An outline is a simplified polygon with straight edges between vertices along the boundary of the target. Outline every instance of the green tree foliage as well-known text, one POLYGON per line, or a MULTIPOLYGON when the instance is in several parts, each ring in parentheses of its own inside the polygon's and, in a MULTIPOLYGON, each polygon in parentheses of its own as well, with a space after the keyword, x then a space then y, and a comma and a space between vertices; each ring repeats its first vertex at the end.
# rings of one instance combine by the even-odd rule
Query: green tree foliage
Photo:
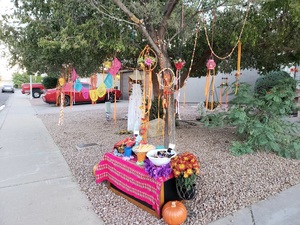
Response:
MULTIPOLYGON (((45 1, 20 0, 15 2, 16 8, 13 17, 14 21, 20 21, 20 24, 15 23, 11 23, 11 17, 6 16, 2 22, 0 38, 6 42, 12 55, 11 64, 18 64, 29 72, 34 72, 47 73, 60 71, 62 63, 72 63, 80 76, 85 77, 98 70, 105 58, 114 56, 117 51, 123 52, 120 55, 124 54, 124 58, 137 51, 135 45, 129 44, 132 37, 130 27, 123 27, 121 22, 113 22, 104 14, 99 13, 85 1, 70 0, 64 1, 45 1)), ((103 6, 111 5, 111 3, 103 3, 103 6)))
POLYGON ((227 112, 208 115, 202 120, 208 127, 230 125, 236 127, 236 132, 240 137, 240 141, 234 141, 229 150, 235 155, 241 155, 247 153, 252 153, 258 151, 263 151, 274 152, 283 157, 300 159, 300 142, 299 138, 300 132, 300 124, 288 122, 284 118, 296 108, 294 100, 295 97, 294 86, 285 82, 285 80, 282 80, 270 90, 269 94, 255 96, 250 90, 249 85, 243 84, 240 85, 238 93, 232 103, 234 106, 227 112))
POLYGON ((57 86, 58 82, 58 78, 56 78, 58 77, 48 76, 44 78, 42 83, 46 89, 55 88, 57 86))
POLYGON ((14 73, 12 76, 12 78, 14 85, 15 88, 20 88, 23 83, 29 83, 30 79, 29 75, 26 73, 20 74, 22 73, 14 73))
POLYGON ((243 55, 243 67, 248 68, 252 67, 264 72, 275 70, 279 70, 281 66, 286 65, 288 66, 298 64, 300 60, 300 47, 299 43, 300 27, 300 18, 299 14, 300 2, 296 0, 286 0, 284 1, 278 0, 268 1, 251 7, 250 17, 245 28, 245 32, 243 38, 244 42, 243 55))
MULTIPOLYGON (((64 1, 54 0, 49 1, 15 0, 16 9, 13 16, 6 15, 1 22, 0 37, 8 46, 12 56, 11 65, 18 64, 26 69, 30 73, 38 71, 42 72, 60 71, 62 63, 73 63, 78 71, 79 75, 83 77, 98 70, 105 58, 114 56, 117 52, 119 58, 123 60, 123 65, 136 67, 136 58, 145 45, 150 43, 141 29, 111 1, 88 1, 68 0, 64 1)), ((171 59, 179 56, 185 59, 188 63, 183 69, 182 80, 186 77, 193 50, 198 13, 201 12, 200 23, 195 55, 190 76, 205 76, 205 63, 211 53, 205 36, 203 24, 206 19, 209 40, 215 53, 221 56, 228 55, 237 42, 238 37, 241 32, 247 6, 244 1, 233 0, 221 1, 206 1, 201 4, 197 1, 157 1, 130 1, 123 4, 142 21, 147 32, 153 39, 153 44, 165 43, 167 48, 163 49, 163 54, 171 59), (164 17, 165 13, 171 13, 170 17, 164 17)), ((299 14, 300 3, 296 0, 283 0, 263 1, 258 0, 252 1, 249 14, 242 37, 243 48, 242 57, 242 68, 256 68, 262 71, 271 71, 289 63, 294 64, 299 62, 299 46, 297 37, 299 36, 299 14)), ((225 60, 216 59, 219 70, 230 72, 236 68, 236 50, 231 56, 225 60)))
MULTIPOLYGON (((12 77, 15 89, 16 88, 21 88, 21 85, 24 83, 29 83, 30 81, 30 77, 26 72, 24 73, 16 73, 12 74, 12 77)), ((35 83, 41 83, 43 79, 41 76, 32 76, 32 82, 35 83)))

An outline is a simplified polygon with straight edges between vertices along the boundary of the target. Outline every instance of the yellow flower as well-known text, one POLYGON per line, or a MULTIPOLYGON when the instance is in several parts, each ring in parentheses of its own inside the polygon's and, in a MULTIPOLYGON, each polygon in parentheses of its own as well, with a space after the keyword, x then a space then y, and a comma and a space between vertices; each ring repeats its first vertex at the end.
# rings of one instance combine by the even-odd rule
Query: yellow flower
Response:
POLYGON ((186 171, 188 175, 192 175, 193 174, 193 170, 191 169, 187 169, 187 171, 186 171))
POLYGON ((186 167, 185 164, 179 164, 178 167, 180 171, 184 171, 186 167))
POLYGON ((184 172, 184 176, 183 174, 184 178, 188 178, 189 176, 187 172, 184 172))

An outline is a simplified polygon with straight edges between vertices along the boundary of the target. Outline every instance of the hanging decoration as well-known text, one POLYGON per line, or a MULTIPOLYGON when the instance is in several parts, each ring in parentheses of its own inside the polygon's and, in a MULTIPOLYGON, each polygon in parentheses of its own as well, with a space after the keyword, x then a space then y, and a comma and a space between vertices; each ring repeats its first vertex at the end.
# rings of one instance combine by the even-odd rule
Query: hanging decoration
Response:
POLYGON ((210 49, 212 55, 213 55, 217 58, 221 60, 224 60, 228 58, 232 55, 234 51, 237 47, 241 39, 244 29, 249 13, 250 9, 250 6, 251 0, 248 0, 247 10, 246 11, 244 19, 240 33, 237 39, 237 41, 233 48, 231 50, 228 55, 224 56, 223 57, 216 54, 213 49, 213 43, 211 43, 208 36, 208 32, 207 30, 205 17, 203 14, 203 20, 205 35, 207 43, 210 49))
POLYGON ((98 99, 98 92, 96 88, 97 82, 97 76, 98 75, 95 74, 91 75, 90 79, 91 89, 89 91, 89 95, 92 101, 92 104, 96 104, 96 103, 98 99))
POLYGON ((63 107, 64 97, 65 97, 63 92, 61 92, 60 97, 60 103, 61 101, 60 108, 60 112, 59 117, 58 126, 61 126, 63 124, 64 116, 64 105, 63 107))
POLYGON ((138 131, 140 130, 142 114, 142 108, 141 110, 142 102, 142 88, 141 83, 142 77, 137 69, 133 70, 133 74, 129 76, 129 84, 128 86, 130 90, 129 91, 129 98, 127 122, 127 130, 130 131, 138 131))
POLYGON ((92 90, 89 90, 89 94, 91 101, 92 99, 92 104, 96 104, 96 103, 98 99, 98 90, 96 89, 92 90))
POLYGON ((222 98, 225 94, 225 109, 229 108, 228 107, 228 98, 229 88, 228 81, 228 77, 222 77, 222 81, 220 87, 220 106, 222 110, 223 107, 223 103, 222 98))
POLYGON ((58 82, 59 80, 59 85, 62 87, 64 87, 66 83, 66 81, 64 77, 63 77, 59 78, 58 82))
POLYGON ((180 108, 179 104, 180 100, 180 81, 181 77, 180 72, 183 67, 185 64, 186 63, 184 59, 179 58, 175 60, 174 59, 174 63, 176 70, 176 81, 175 79, 176 85, 175 97, 176 101, 176 111, 175 111, 178 117, 179 120, 180 118, 180 108))
POLYGON ((80 79, 76 79, 75 83, 74 84, 74 89, 78 92, 80 92, 82 89, 82 83, 78 80, 80 79))
POLYGON ((236 77, 235 88, 235 94, 239 93, 238 92, 239 83, 240 73, 241 75, 240 71, 241 55, 241 42, 239 39, 238 44, 238 49, 237 64, 237 71, 235 77, 236 77))
POLYGON ((161 88, 163 88, 163 108, 167 108, 169 105, 169 99, 170 95, 174 92, 173 87, 174 83, 175 75, 172 69, 168 68, 164 68, 157 74, 158 82, 161 88))
MULTIPOLYGON (((170 102, 171 96, 174 92, 174 85, 175 75, 172 69, 168 68, 163 68, 157 75, 157 77, 160 88, 163 89, 162 104, 162 105, 164 112, 164 117, 163 119, 165 120, 166 113, 167 109, 171 106, 171 100, 170 102)), ((163 131, 163 136, 169 134, 165 134, 164 128, 163 131)), ((174 116, 172 115, 167 115, 170 116, 174 116)), ((167 118, 168 120, 170 119, 168 118, 167 118)))
POLYGON ((86 87, 82 86, 82 90, 81 91, 84 98, 84 99, 88 99, 89 95, 89 91, 86 87))
POLYGON ((141 69, 143 69, 144 74, 143 79, 143 86, 142 101, 141 110, 142 108, 142 112, 141 127, 140 128, 143 141, 147 142, 147 131, 149 124, 149 120, 150 112, 152 101, 152 94, 153 90, 152 79, 152 71, 156 68, 157 64, 157 56, 154 50, 152 50, 147 44, 140 54, 138 58, 137 62, 141 69))
POLYGON ((108 69, 111 68, 112 64, 112 61, 108 59, 105 61, 104 60, 103 66, 104 64, 104 68, 108 69))
POLYGON ((78 77, 77 73, 76 72, 75 68, 73 68, 72 73, 72 81, 75 82, 78 77))
POLYGON ((65 97, 64 88, 66 84, 70 79, 71 71, 71 67, 73 67, 69 64, 62 64, 62 71, 61 76, 58 80, 58 82, 56 94, 56 104, 57 106, 60 105, 60 112, 59 117, 58 126, 60 126, 63 124, 64 114, 64 105, 65 97))
MULTIPOLYGON (((106 77, 103 82, 106 88, 109 89, 114 88, 112 87, 116 86, 116 82, 117 76, 116 76, 120 70, 122 66, 121 62, 115 57, 114 58, 112 61, 110 60, 105 61, 103 64, 104 65, 103 72, 103 79, 104 77, 104 68, 109 69, 108 73, 106 77)), ((99 96, 104 96, 105 93, 106 95, 106 89, 104 94, 104 89, 102 84, 101 87, 99 85, 98 90, 99 96)), ((114 122, 116 126, 116 94, 114 94, 114 122)), ((110 92, 109 90, 108 93, 108 99, 110 99, 110 92)), ((113 90, 111 91, 112 93, 113 91, 113 90)), ((120 76, 119 77, 120 79, 120 76)))
POLYGON ((98 93, 98 95, 100 98, 104 96, 106 93, 106 87, 104 83, 101 83, 98 87, 97 89, 98 93))
POLYGON ((185 107, 186 99, 186 84, 187 80, 189 77, 192 67, 194 59, 197 43, 199 31, 201 16, 200 18, 200 14, 198 14, 198 20, 196 26, 195 36, 193 50, 191 59, 190 64, 188 71, 187 77, 185 78, 184 82, 183 86, 184 84, 184 92, 183 103, 185 107))
POLYGON ((206 109, 209 109, 209 104, 208 104, 210 101, 210 109, 213 110, 214 108, 214 102, 215 84, 215 70, 216 64, 213 58, 212 58, 208 60, 206 64, 207 69, 206 80, 205 91, 206 103, 205 105, 206 109))
POLYGON ((108 73, 104 81, 104 83, 107 89, 108 88, 109 89, 113 87, 113 78, 111 74, 109 73, 108 73))
POLYGON ((112 62, 111 66, 109 70, 109 73, 113 76, 114 76, 118 73, 120 69, 122 64, 121 63, 116 57, 115 57, 113 61, 112 62))

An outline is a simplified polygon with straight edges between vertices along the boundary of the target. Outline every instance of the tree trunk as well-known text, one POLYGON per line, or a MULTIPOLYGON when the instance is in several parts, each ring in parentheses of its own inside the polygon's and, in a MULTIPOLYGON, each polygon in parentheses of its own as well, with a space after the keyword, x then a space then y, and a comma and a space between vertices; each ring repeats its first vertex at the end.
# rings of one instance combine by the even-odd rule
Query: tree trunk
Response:
MULTIPOLYGON (((175 122, 175 111, 174 90, 174 84, 169 88, 167 88, 167 94, 163 93, 164 98, 166 98, 167 105, 164 110, 165 113, 164 118, 165 123, 164 132, 164 145, 167 149, 170 143, 175 144, 176 144, 176 140, 175 135, 176 137, 175 122)), ((168 68, 172 68, 170 60, 166 52, 164 51, 163 51, 159 53, 161 55, 160 60, 161 60, 160 65, 164 68, 159 68, 162 70, 168 68)), ((171 76, 175 76, 175 72, 174 74, 171 74, 171 76)), ((172 81, 173 79, 174 78, 169 79, 172 81)), ((163 76, 165 75, 160 75, 163 76)))
MULTIPOLYGON (((166 2, 160 27, 158 30, 154 30, 152 26, 148 25, 144 26, 141 20, 134 15, 120 0, 112 0, 121 10, 125 12, 136 25, 148 41, 150 46, 157 55, 158 61, 159 70, 166 68, 172 68, 170 60, 168 56, 168 47, 165 42, 165 35, 167 30, 168 22, 169 18, 179 1, 177 0, 170 0, 166 1, 166 2)), ((164 94, 165 98, 167 98, 167 107, 165 107, 165 127, 164 145, 167 149, 169 143, 175 144, 175 114, 174 93, 173 93, 174 87, 170 87, 173 88, 168 94, 164 94)), ((152 76, 154 90, 160 88, 158 85, 155 73, 153 73, 152 76), (155 79, 156 79, 156 83, 154 84, 155 79)), ((157 94, 158 92, 153 91, 157 94)))

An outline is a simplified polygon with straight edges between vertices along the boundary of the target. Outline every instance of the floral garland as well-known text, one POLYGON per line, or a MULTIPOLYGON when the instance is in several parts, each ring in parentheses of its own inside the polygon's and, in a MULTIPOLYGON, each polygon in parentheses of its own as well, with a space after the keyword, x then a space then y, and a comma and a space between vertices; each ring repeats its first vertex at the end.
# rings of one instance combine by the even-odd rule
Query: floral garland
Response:
POLYGON ((172 172, 172 170, 170 166, 170 163, 160 166, 156 166, 148 159, 147 158, 144 162, 144 168, 147 173, 153 178, 156 179, 160 177, 169 177, 169 176, 172 172))

